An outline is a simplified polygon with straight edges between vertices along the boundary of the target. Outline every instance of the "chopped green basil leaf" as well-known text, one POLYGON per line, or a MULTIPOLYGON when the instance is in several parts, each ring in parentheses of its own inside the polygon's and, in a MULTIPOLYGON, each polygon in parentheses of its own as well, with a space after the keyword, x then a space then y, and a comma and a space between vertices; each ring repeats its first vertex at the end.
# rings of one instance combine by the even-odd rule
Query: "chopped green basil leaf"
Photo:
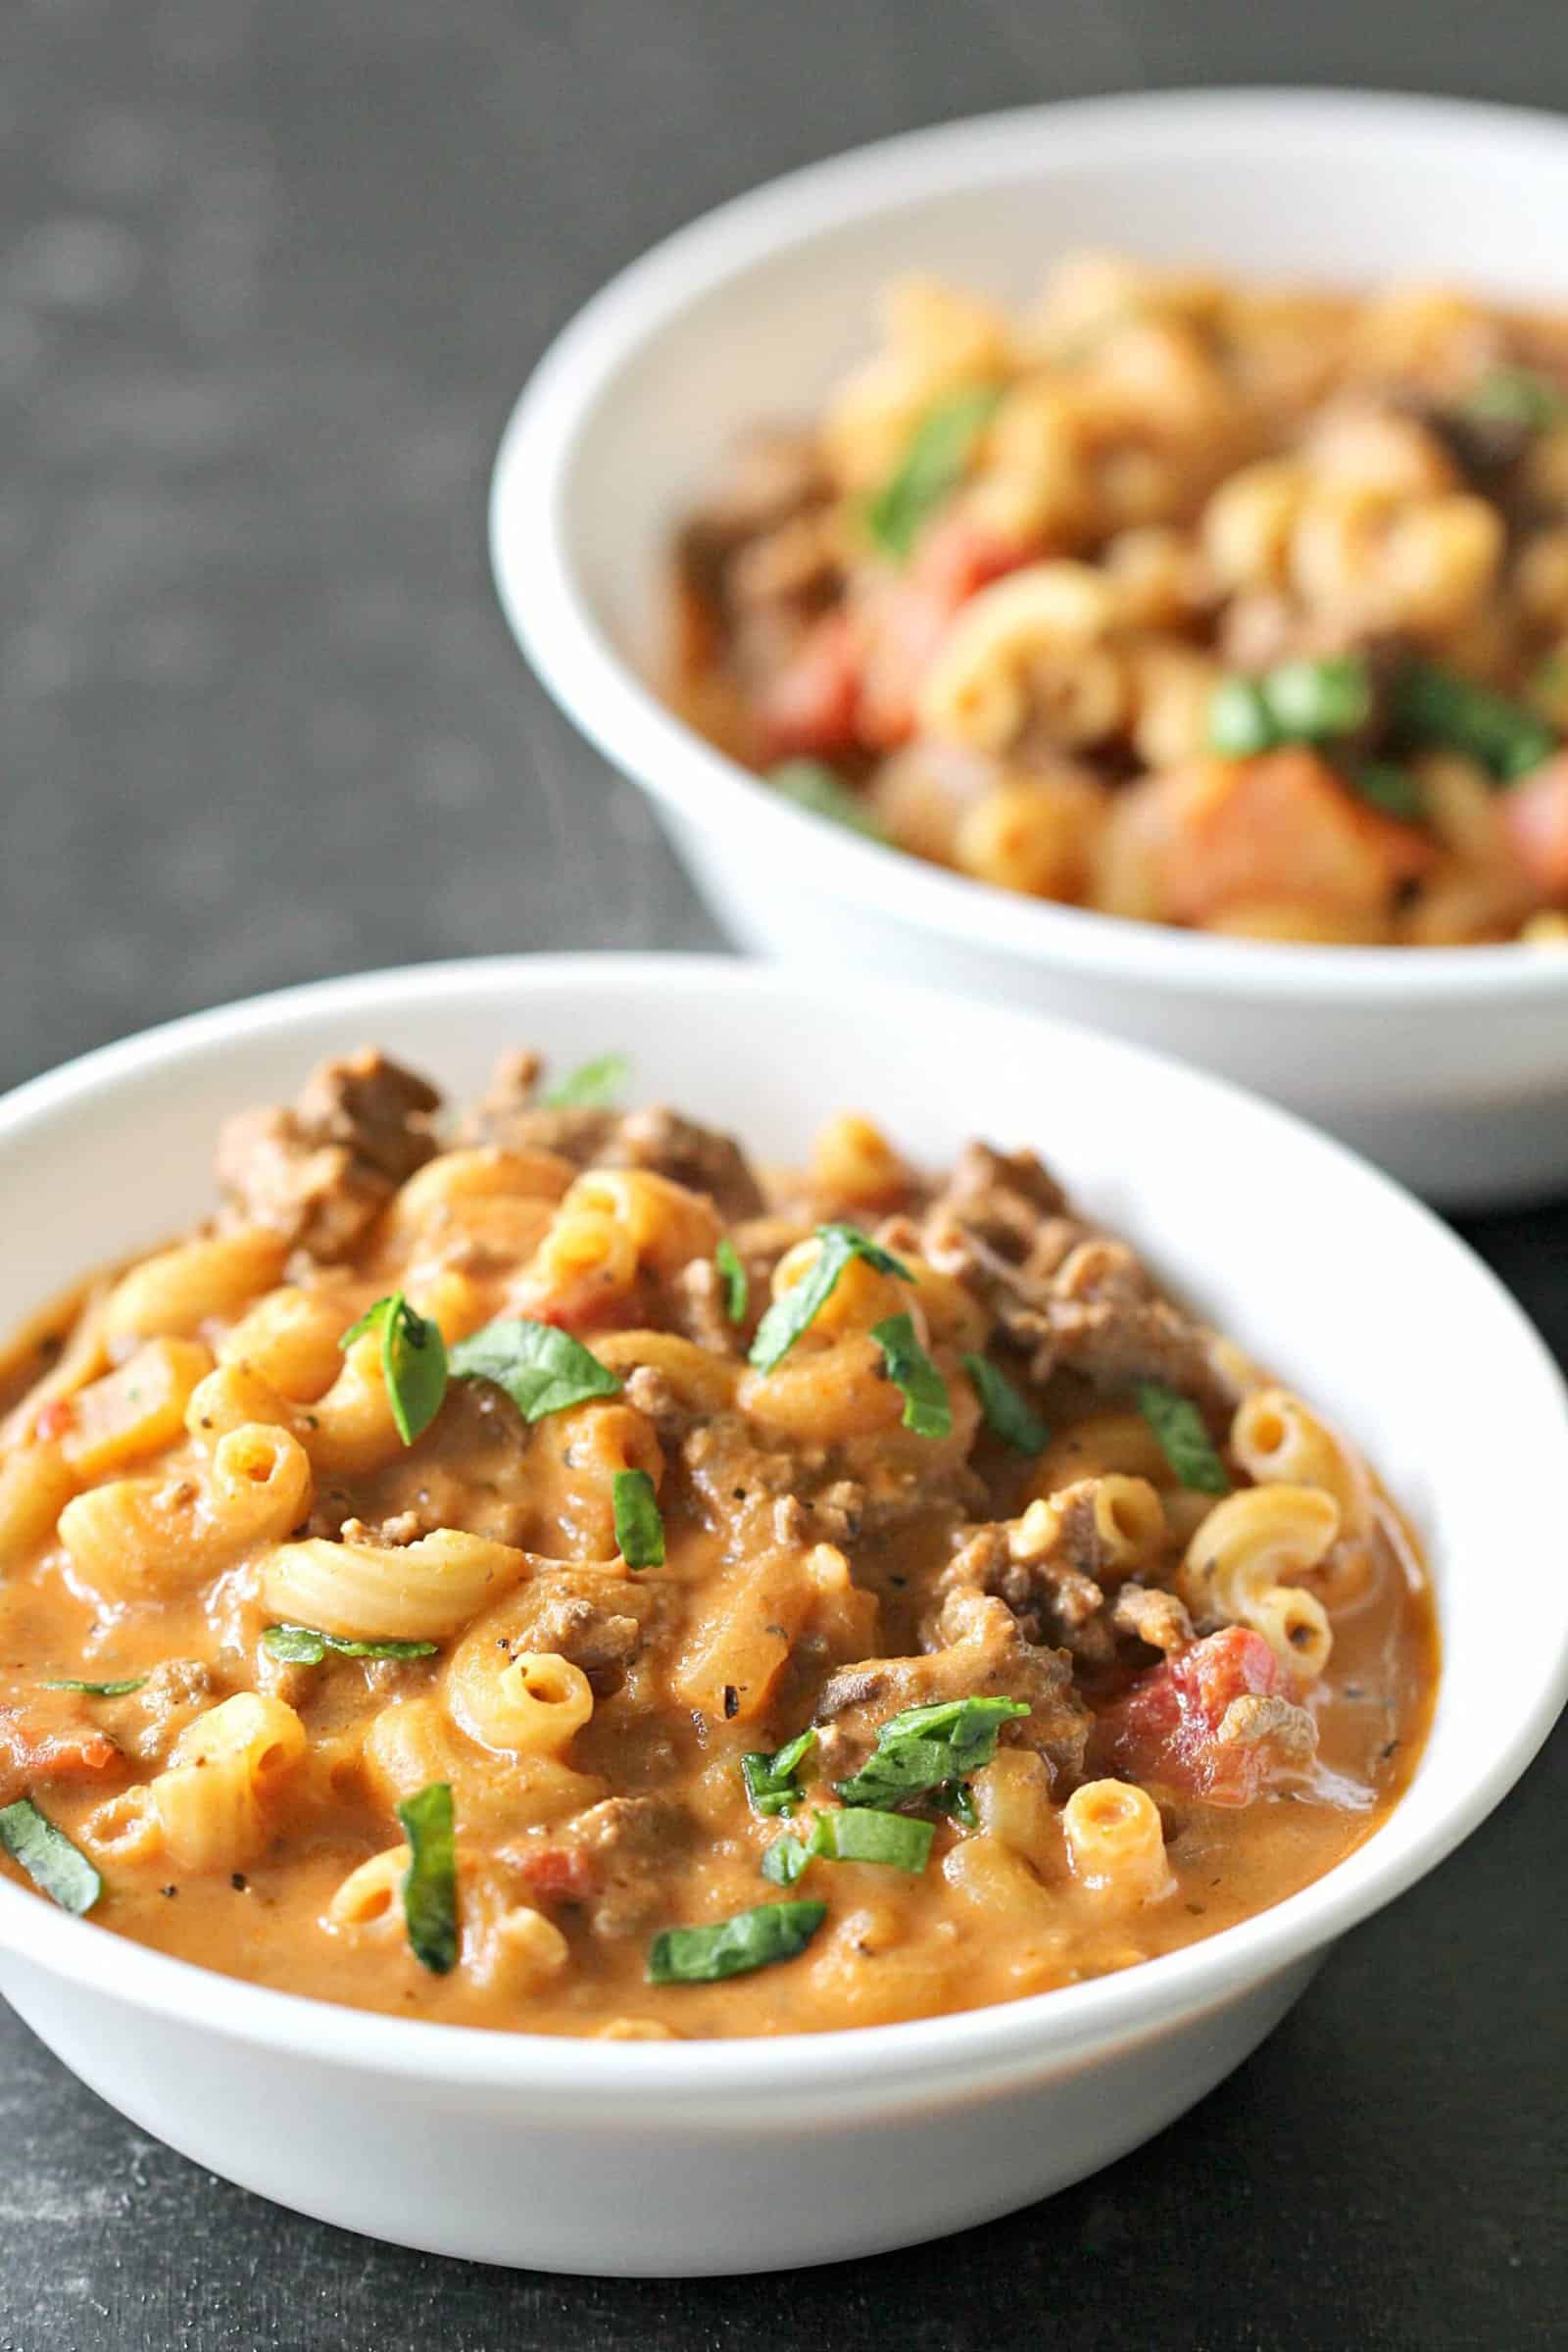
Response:
POLYGON ((432 1973, 444 1975, 454 1967, 459 1955, 456 1857, 453 1794, 449 1783, 432 1783, 396 1808, 410 1844, 411 1861, 403 1881, 403 1903, 409 1944, 418 1962, 432 1973))
POLYGON ((1209 702, 1207 727, 1209 748, 1224 757, 1247 758, 1288 743, 1327 741, 1356 733, 1373 715, 1374 695, 1371 671, 1362 656, 1348 654, 1284 662, 1257 677, 1235 675, 1222 680, 1209 702))
POLYGON ((399 1640, 371 1641, 348 1639, 312 1628, 291 1624, 272 1624, 263 1630, 262 1641, 270 1655, 280 1662, 316 1665, 322 1662, 328 1653, 351 1659, 405 1661, 434 1655, 439 1645, 435 1642, 399 1640))
POLYGON ((1221 681, 1210 698, 1207 714, 1207 747, 1222 758, 1246 759, 1275 747, 1280 740, 1262 691, 1254 678, 1234 675, 1221 681))
POLYGON ((526 1319, 498 1319, 456 1345, 448 1358, 453 1378, 486 1378, 504 1391, 529 1423, 594 1397, 618 1394, 622 1382, 572 1336, 554 1326, 526 1319))
POLYGON ((1424 795, 1420 778, 1407 768, 1389 761, 1367 761, 1350 770, 1348 779, 1357 794, 1386 813, 1403 822, 1418 822, 1424 813, 1424 795))
POLYGON ((838 1222, 815 1228, 820 1251, 802 1279, 771 1303, 759 1326, 748 1360, 763 1373, 772 1370, 819 1311, 851 1260, 859 1256, 876 1271, 912 1283, 915 1277, 896 1258, 856 1228, 838 1222))
POLYGON ((586 1061, 539 1096, 540 1104, 549 1107, 579 1107, 613 1108, 623 1093, 633 1065, 625 1054, 613 1053, 586 1061))
POLYGON ((1137 1390, 1137 1403, 1182 1486, 1190 1491, 1217 1494, 1230 1494, 1231 1482, 1196 1404, 1161 1383, 1143 1383, 1137 1390))
POLYGON ((810 1854, 834 1860, 882 1864, 918 1876, 926 1867, 936 1825, 901 1813, 848 1805, 843 1811, 824 1811, 817 1814, 809 1840, 810 1854))
POLYGON ((653 1939, 647 1963, 647 1981, 655 1984, 714 1982, 793 1958, 805 1949, 827 1916, 825 1902, 796 1901, 759 1906, 712 1925, 663 1931, 653 1939))
POLYGON ((1403 664, 1395 684, 1393 713, 1396 728, 1412 740, 1432 742, 1471 757, 1505 783, 1517 780, 1547 760, 1557 748, 1556 734, 1539 715, 1493 689, 1431 662, 1412 660, 1403 664))
POLYGON ((345 1348, 368 1332, 379 1332, 383 1375, 395 1424, 405 1446, 411 1445, 435 1417, 444 1397, 448 1372, 447 1354, 438 1325, 413 1310, 400 1290, 375 1302, 344 1336, 340 1345, 345 1348))
POLYGON ((809 1840, 804 1840, 786 1832, 773 1841, 764 1852, 760 1865, 760 1874, 771 1884, 782 1886, 791 1886, 798 1880, 812 1858, 815 1848, 809 1840))
POLYGON ((864 517, 871 536, 882 552, 901 564, 909 556, 921 527, 964 477, 979 439, 1003 397, 1001 386, 972 387, 948 395, 928 409, 913 435, 898 467, 867 504, 864 517))
POLYGON ((947 1389, 939 1371, 918 1342, 911 1316, 906 1312, 888 1318, 872 1327, 870 1337, 883 1349, 888 1377, 906 1397, 902 1425, 914 1434, 932 1440, 943 1440, 952 1433, 953 1419, 947 1389))
POLYGON ((78 1916, 88 1912, 103 1893, 103 1882, 96 1868, 63 1832, 26 1797, 0 1809, 0 1843, 39 1888, 65 1909, 78 1916))
POLYGON ((754 1811, 763 1817, 788 1815, 803 1793, 798 1779, 799 1768, 816 1744, 815 1727, 809 1727, 772 1753, 754 1751, 742 1756, 742 1773, 747 1794, 754 1811))
POLYGON ((1015 1450, 1031 1455, 1040 1452, 1049 1441, 1049 1431, 1001 1371, 983 1355, 966 1353, 960 1359, 979 1398, 985 1422, 994 1433, 1015 1450))
POLYGON ((978 1828, 978 1817, 971 1789, 967 1782, 956 1782, 942 1788, 932 1791, 927 1801, 931 1809, 952 1818, 967 1831, 978 1828))
POLYGON ((1319 741, 1353 734, 1371 718, 1374 700, 1371 673, 1364 659, 1354 653, 1311 659, 1296 659, 1276 665, 1258 682, 1279 741, 1319 741))
POLYGON ((867 1863, 897 1868, 918 1876, 927 1864, 936 1825, 902 1813, 847 1806, 842 1810, 818 1811, 806 1839, 785 1833, 768 1847, 761 1861, 761 1873, 771 1884, 793 1885, 812 1859, 867 1863))
POLYGON ((114 1698, 133 1693, 143 1688, 149 1677, 144 1675, 118 1681, 95 1682, 71 1678, 48 1680, 40 1686, 45 1689, 74 1692, 99 1697, 114 1698))
POLYGON ((714 1262, 722 1283, 726 1315, 732 1323, 738 1324, 744 1321, 749 1305, 749 1279, 746 1267, 730 1239, 726 1236, 719 1240, 715 1251, 714 1262))
POLYGON ((1003 1697, 977 1696, 905 1709, 879 1727, 876 1749, 858 1774, 837 1786, 837 1792, 848 1806, 887 1807, 961 1779, 993 1759, 1000 1731, 1007 1721, 1027 1716, 1031 1710, 1026 1702, 1003 1697))
POLYGON ((1468 415, 1482 421, 1518 425, 1532 431, 1541 431, 1568 422, 1568 390, 1547 375, 1523 367, 1499 367, 1490 371, 1473 389, 1464 403, 1468 415))
POLYGON ((768 771, 767 782, 803 810, 878 841, 886 841, 886 832, 860 798, 824 762, 800 757, 783 762, 768 771))
POLYGON ((634 1569, 663 1565, 665 1557, 664 1531, 653 1479, 646 1471, 634 1468, 615 1472, 612 1479, 612 1508, 617 1544, 628 1567, 634 1569))

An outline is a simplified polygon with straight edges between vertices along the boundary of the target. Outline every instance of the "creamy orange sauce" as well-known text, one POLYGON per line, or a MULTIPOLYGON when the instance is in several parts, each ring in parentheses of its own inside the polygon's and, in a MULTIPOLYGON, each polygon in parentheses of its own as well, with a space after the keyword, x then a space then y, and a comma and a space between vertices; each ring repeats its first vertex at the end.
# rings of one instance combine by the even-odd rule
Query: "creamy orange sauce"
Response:
MULTIPOLYGON (((12 1351, 0 1504, 0 1804, 28 1796, 101 1870, 97 1925, 207 1967, 333 2002, 487 2028, 705 2035, 813 2032, 982 2005, 1101 1975, 1215 1933, 1317 1878, 1377 1830, 1404 1788, 1424 1741, 1439 1671, 1435 1611, 1410 1539, 1349 1447, 1334 1440, 1334 1535, 1318 1560, 1287 1571, 1290 1590, 1321 1596, 1333 1645, 1309 1674, 1220 1605, 1191 1606, 1209 1498, 1185 1491, 1131 1408, 1130 1382, 1080 1356, 1047 1367, 1005 1333, 1005 1289, 956 1266, 964 1214, 859 1122, 835 1122, 807 1177, 772 1185, 767 1205, 734 1218, 657 1169, 634 1168, 602 1199, 572 1161, 603 1135, 530 1143, 539 1114, 526 1096, 501 1141, 465 1148, 466 1188, 427 1185, 433 1158, 332 1257, 255 1258, 253 1294, 183 1314, 177 1334, 137 1325, 122 1285, 30 1330, 12 1351), (939 1817, 923 1870, 817 1859, 787 1888, 760 1875, 766 1849, 808 1824, 871 1751, 878 1724, 914 1699, 987 1692, 1031 1703, 970 1779, 973 1824, 939 1817), (421 1435, 342 1435, 342 1366, 374 1392, 381 1364, 338 1345, 359 1315, 397 1289, 441 1319, 448 1346, 501 1318, 564 1324, 624 1385, 529 1422, 493 1382, 455 1378, 421 1435), (389 1566, 397 1611, 415 1608, 397 1566, 447 1528, 492 1545, 476 1604, 420 1659, 279 1664, 264 1641, 298 1544, 315 1540, 346 1594, 356 1544, 389 1566), (1190 1759, 1113 1728, 1142 1691, 1207 1639, 1264 1663, 1272 1689, 1246 1719, 1247 1802, 1207 1801, 1190 1759), (397 1804, 433 1782, 452 1787, 459 1847, 457 1966, 435 1975, 413 1954, 396 1893, 366 1918, 342 1912, 348 1874, 400 1844, 397 1804), (216 1428, 284 1355, 257 1301, 281 1289, 296 1298, 294 1393, 272 1384, 274 1446, 297 1446, 309 1482, 292 1525, 224 1539, 216 1428), (298 1719, 300 1753, 274 1756, 238 1827, 194 1838, 161 1791, 212 1711, 252 1690, 298 1719), (645 1976, 657 1933, 807 1898, 827 1910, 801 1955, 719 1983, 650 1984, 645 1976), (557 1750, 507 1746, 467 1695, 490 1656, 565 1659, 592 1711, 557 1750), (1097 1884, 1068 1828, 1076 1787, 1143 1780, 1159 1808, 1155 1884, 1097 1884), (813 1263, 812 1228, 834 1219, 878 1233, 910 1280, 855 1261, 772 1370, 748 1366, 760 1310, 813 1263), (906 1311, 949 1396, 948 1435, 911 1432, 873 1327, 906 1311), (793 1819, 758 1817, 740 1764, 821 1718, 793 1819), (984 1422, 963 1355, 984 1354, 1052 1430, 1045 1457, 1004 1444, 984 1422), (612 1480, 630 1466, 655 1479, 664 1564, 633 1568, 616 1549, 612 1480), (122 1368, 177 1335, 199 1379, 152 1415, 122 1368), (1153 1498, 1117 1504, 1142 1530, 1135 1573, 1088 1529, 1096 1488, 1116 1479, 1153 1498), (96 1550, 74 1496, 133 1485, 124 1549, 96 1550), (56 1466, 55 1505, 31 1535, 5 1465, 56 1466), (1164 1650, 1110 1620, 1126 1589, 1167 1598, 1164 1650), (731 1322, 712 1256, 726 1233, 750 1278, 747 1309, 731 1322), (49 1679, 117 1680, 154 1678, 122 1698, 44 1690, 49 1679), (308 1380, 298 1331, 327 1335, 308 1380)), ((1233 1423, 1278 1437, 1263 1377, 1182 1320, 1231 1483, 1250 1493, 1233 1423)), ((1043 1296, 1067 1358, 1081 1344, 1072 1283, 1122 1283, 1078 1223, 1043 1296)), ((385 1639, 393 1629, 344 1602, 343 1638, 385 1639)), ((1001 1177, 973 1217, 1001 1209, 1001 1177)))

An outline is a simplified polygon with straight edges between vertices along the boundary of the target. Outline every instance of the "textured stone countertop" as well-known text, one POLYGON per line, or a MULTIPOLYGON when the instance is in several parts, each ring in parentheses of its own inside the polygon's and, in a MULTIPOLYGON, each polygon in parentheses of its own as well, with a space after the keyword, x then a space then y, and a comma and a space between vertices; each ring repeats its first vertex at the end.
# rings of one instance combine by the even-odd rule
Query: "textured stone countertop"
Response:
MULTIPOLYGON (((1355 80, 1560 104, 1568 99, 1568 32, 1559 0, 1390 0, 1299 10, 1279 0, 5 0, 0 52, 0 1084, 173 1012, 330 971, 503 948, 713 945, 713 935, 639 800, 578 744, 520 667, 491 600, 481 527, 488 460, 511 398, 546 339, 604 275, 660 233, 759 177, 874 134, 1021 99, 1149 82, 1355 80)), ((1055 2202, 928 2250, 791 2278, 650 2286, 506 2276, 374 2246, 264 2205, 154 2144, 71 2080, 15 2020, 0 2014, 0 2352, 368 2352, 880 2343, 913 2352, 985 2352, 993 2345, 1523 2352, 1568 2341, 1568 2238, 1563 2209, 1565 1737, 1460 1856, 1337 1952, 1286 2027, 1184 2125, 1055 2202)), ((1478 1221, 1472 1237, 1568 1352, 1568 1209, 1478 1221)))

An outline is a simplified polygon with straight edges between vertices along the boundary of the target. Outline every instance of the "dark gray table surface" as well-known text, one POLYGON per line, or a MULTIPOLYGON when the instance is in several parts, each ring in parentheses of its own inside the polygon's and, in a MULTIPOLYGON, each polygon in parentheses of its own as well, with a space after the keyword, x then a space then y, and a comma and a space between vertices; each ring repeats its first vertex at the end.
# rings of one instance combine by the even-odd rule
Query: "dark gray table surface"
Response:
MULTIPOLYGON (((153 1020, 277 983, 405 959, 510 948, 710 945, 714 938, 638 798, 578 745, 519 666, 492 604, 481 539, 486 466, 510 399, 549 335, 606 273, 662 231, 759 177, 874 134, 1019 100, 1150 82, 1355 80, 1561 105, 1568 101, 1568 24, 1559 0, 973 0, 966 8, 839 0, 0 0, 0 1084, 153 1020)), ((1562 2202, 1565 1738, 1460 1856, 1339 1951, 1283 2031, 1186 2124, 1054 2203, 922 2252, 768 2280, 645 2285, 511 2277, 376 2247, 263 2205, 153 2144, 73 2082, 13 2019, 0 2018, 0 2352, 221 2352, 319 2344, 344 2350, 886 2342, 920 2352, 1017 2343, 1262 2352, 1289 2345, 1517 2352, 1568 2342, 1568 2244, 1562 2202)), ((1476 1221, 1471 1235, 1568 1354, 1568 1209, 1476 1221)))

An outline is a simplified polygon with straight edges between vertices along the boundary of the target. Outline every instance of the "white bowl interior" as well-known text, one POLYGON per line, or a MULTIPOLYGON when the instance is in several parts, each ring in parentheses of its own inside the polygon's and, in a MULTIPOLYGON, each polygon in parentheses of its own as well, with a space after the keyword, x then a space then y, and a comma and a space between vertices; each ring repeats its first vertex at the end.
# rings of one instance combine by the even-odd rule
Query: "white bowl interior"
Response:
MULTIPOLYGON (((1131 1234, 1181 1291, 1361 1441, 1425 1541, 1440 1594, 1446 1661, 1435 1733, 1411 1791, 1384 1831, 1327 1881, 1214 1941, 1121 1977, 1016 2005, 1044 2031, 1157 2010, 1156 1983, 1174 2003, 1283 1965, 1419 1874, 1495 1801, 1544 1736, 1568 1687, 1568 1584, 1557 1528, 1568 1470, 1568 1420, 1560 1382, 1538 1338, 1498 1284, 1450 1233, 1385 1179, 1283 1114, 1180 1066, 1069 1026, 913 992, 828 989, 775 970, 699 958, 514 959, 334 982, 157 1031, 24 1088, 0 1106, 0 1159, 12 1228, 28 1242, 0 1261, 0 1316, 8 1325, 91 1264, 156 1242, 209 1207, 212 1131, 228 1110, 291 1094, 314 1057, 373 1039, 432 1074, 459 1099, 477 1088, 500 1049, 531 1040, 567 1062, 614 1048, 635 1056, 637 1099, 669 1099, 734 1130, 766 1156, 801 1154, 817 1120, 834 1107, 861 1105, 921 1160, 940 1164, 970 1135, 1038 1146, 1089 1209, 1131 1234)), ((162 1999, 156 1983, 190 1973, 99 1936, 0 1886, 0 1936, 162 1999)), ((996 2012, 823 2040, 921 2045, 1014 2030, 996 2012)), ((392 2048, 422 2031, 323 2011, 336 2045, 392 2048)), ((573 2068, 618 2068, 625 2053, 599 2045, 573 2054, 573 2068)), ((278 1999, 223 1985, 220 2002, 236 2014, 246 1998, 275 2017, 278 1999)), ((691 2046, 663 2054, 677 2070, 730 2062, 691 2046)), ((517 2052, 479 2035, 503 2075, 517 2052)), ((797 2088, 822 2052, 796 2058, 797 2088)))

